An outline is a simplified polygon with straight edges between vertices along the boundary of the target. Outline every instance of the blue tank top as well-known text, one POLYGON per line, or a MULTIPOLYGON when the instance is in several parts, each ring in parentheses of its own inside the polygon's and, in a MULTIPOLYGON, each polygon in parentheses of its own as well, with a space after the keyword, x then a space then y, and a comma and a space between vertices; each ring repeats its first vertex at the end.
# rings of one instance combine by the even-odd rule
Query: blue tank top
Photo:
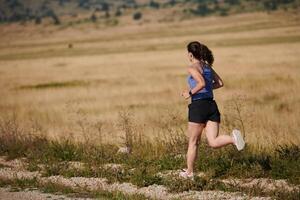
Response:
MULTIPOLYGON (((213 98, 213 73, 211 67, 205 64, 203 68, 203 74, 202 74, 204 78, 205 82, 205 87, 196 93, 192 95, 192 101, 199 99, 202 99, 213 98)), ((197 81, 190 75, 188 77, 188 82, 190 89, 192 89, 197 85, 197 81)))

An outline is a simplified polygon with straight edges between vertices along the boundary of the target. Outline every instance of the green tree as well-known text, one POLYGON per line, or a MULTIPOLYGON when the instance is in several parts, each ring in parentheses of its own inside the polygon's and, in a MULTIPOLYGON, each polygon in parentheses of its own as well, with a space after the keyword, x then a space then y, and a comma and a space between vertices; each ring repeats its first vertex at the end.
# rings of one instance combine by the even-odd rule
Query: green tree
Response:
POLYGON ((160 5, 159 3, 154 1, 155 0, 151 0, 149 4, 150 7, 157 9, 161 6, 160 5))
POLYGON ((142 17, 142 13, 140 12, 135 12, 133 15, 133 19, 136 20, 140 20, 142 17))
POLYGON ((42 22, 42 17, 38 16, 36 16, 35 19, 35 24, 41 24, 42 22))
POLYGON ((110 7, 108 3, 104 2, 102 3, 101 4, 101 10, 105 12, 109 11, 110 9, 110 7))
POLYGON ((177 3, 176 0, 168 0, 170 1, 166 4, 170 4, 169 5, 173 6, 177 3))
POLYGON ((96 22, 97 21, 97 17, 95 13, 93 13, 90 18, 90 19, 92 22, 96 22))
POLYGON ((90 7, 90 0, 78 0, 78 6, 82 8, 89 9, 90 7))
POLYGON ((60 6, 64 6, 65 4, 66 3, 70 1, 71 0, 59 0, 59 4, 60 6))
POLYGON ((225 0, 225 2, 231 5, 236 5, 240 4, 240 0, 225 0))
POLYGON ((55 25, 57 25, 61 24, 61 22, 59 18, 56 14, 52 9, 49 9, 46 14, 48 16, 52 18, 54 22, 55 25))
POLYGON ((115 11, 115 16, 119 17, 120 16, 122 15, 122 12, 120 8, 117 8, 116 13, 115 11))
POLYGON ((265 0, 263 4, 264 4, 264 8, 267 10, 275 10, 279 7, 278 6, 277 0, 265 0))
POLYGON ((213 11, 206 5, 208 4, 202 3, 198 5, 196 10, 192 10, 192 13, 197 14, 195 15, 205 16, 211 13, 213 11))

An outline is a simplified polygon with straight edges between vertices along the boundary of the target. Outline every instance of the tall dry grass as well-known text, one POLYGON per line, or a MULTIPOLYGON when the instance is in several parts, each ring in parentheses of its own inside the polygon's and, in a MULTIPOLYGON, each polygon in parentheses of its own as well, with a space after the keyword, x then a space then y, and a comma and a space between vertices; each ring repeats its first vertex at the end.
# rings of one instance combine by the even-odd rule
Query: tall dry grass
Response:
MULTIPOLYGON (((187 64, 185 45, 189 40, 199 40, 204 42, 213 50, 216 60, 215 69, 224 79, 225 87, 215 92, 215 96, 222 114, 221 134, 229 134, 233 127, 242 129, 246 136, 247 143, 253 145, 258 149, 271 148, 281 144, 300 144, 299 127, 299 55, 299 29, 298 14, 288 13, 278 13, 270 14, 254 13, 223 18, 213 17, 185 21, 177 23, 151 24, 147 26, 114 27, 101 30, 95 30, 88 26, 84 33, 77 30, 52 29, 51 40, 45 40, 37 29, 28 36, 19 36, 9 44, 0 47, 0 76, 1 90, 0 107, 2 116, 15 112, 23 125, 30 128, 32 120, 49 138, 58 138, 67 135, 77 141, 91 140, 91 142, 123 144, 124 140, 120 137, 129 133, 118 125, 120 111, 127 110, 134 114, 135 130, 139 138, 146 137, 150 139, 165 137, 166 126, 169 133, 168 137, 173 137, 174 130, 186 133, 187 115, 187 102, 181 98, 180 92, 187 87, 185 69, 187 64), (73 43, 73 49, 66 48, 68 43, 73 43)), ((1 40, 6 44, 5 40, 10 36, 4 35, 1 40)))

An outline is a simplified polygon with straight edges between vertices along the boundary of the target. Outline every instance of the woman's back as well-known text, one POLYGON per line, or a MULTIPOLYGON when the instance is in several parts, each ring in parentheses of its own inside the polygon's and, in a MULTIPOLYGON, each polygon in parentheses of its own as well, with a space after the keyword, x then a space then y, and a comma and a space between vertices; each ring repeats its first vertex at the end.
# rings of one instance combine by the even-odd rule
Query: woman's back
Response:
MULTIPOLYGON (((192 95, 192 102, 193 100, 202 99, 206 99, 213 98, 213 72, 212 68, 208 65, 207 64, 203 64, 203 68, 199 65, 193 67, 197 67, 197 68, 201 74, 202 74, 205 81, 205 87, 196 93, 192 95)), ((190 74, 188 77, 188 83, 190 87, 190 89, 194 88, 197 84, 197 82, 190 74)))

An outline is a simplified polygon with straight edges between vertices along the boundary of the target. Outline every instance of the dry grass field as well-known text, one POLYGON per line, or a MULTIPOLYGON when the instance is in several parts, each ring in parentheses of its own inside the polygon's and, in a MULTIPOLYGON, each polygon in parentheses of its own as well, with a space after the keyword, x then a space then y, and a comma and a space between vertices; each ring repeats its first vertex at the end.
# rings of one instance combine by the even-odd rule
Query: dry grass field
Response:
MULTIPOLYGON (((198 17, 182 20, 177 15, 172 21, 131 20, 126 24, 126 16, 117 24, 104 25, 102 21, 74 24, 48 25, 47 21, 37 26, 29 22, 23 24, 0 24, 0 188, 5 187, 9 192, 0 191, 0 197, 19 195, 34 195, 28 191, 34 188, 44 192, 64 194, 70 197, 141 200, 150 199, 250 199, 299 199, 300 191, 300 132, 300 68, 300 15, 294 11, 287 12, 252 13, 221 16, 198 17), (180 179, 178 173, 186 166, 187 130, 187 101, 181 97, 181 91, 187 88, 187 70, 188 62, 186 48, 187 43, 194 40, 201 41, 210 47, 215 57, 214 67, 224 80, 226 86, 214 92, 222 115, 221 134, 229 134, 233 128, 240 128, 245 135, 247 146, 242 152, 238 151, 231 145, 217 150, 208 147, 205 141, 199 145, 194 181, 180 179), (129 147, 129 152, 120 152, 124 146, 129 147)), ((162 8, 154 18, 163 12, 162 8)))
POLYGON ((5 118, 14 113, 21 124, 52 137, 62 137, 69 136, 75 139, 91 138, 95 141, 103 140, 107 142, 122 142, 123 131, 119 129, 120 114, 129 113, 134 121, 136 133, 151 138, 167 133, 165 128, 169 126, 170 134, 174 134, 174 130, 185 132, 187 123, 187 102, 180 95, 181 91, 187 88, 186 78, 187 70, 186 44, 190 41, 197 40, 207 44, 213 51, 215 58, 214 68, 224 79, 225 87, 215 92, 215 96, 222 114, 222 134, 229 134, 229 130, 235 127, 245 130, 246 142, 262 148, 292 143, 300 146, 300 93, 300 15, 296 13, 275 12, 270 14, 264 13, 254 13, 220 17, 193 18, 189 20, 159 23, 122 25, 104 28, 98 28, 92 23, 81 24, 73 27, 21 25, 0 25, 0 83, 1 91, 0 106, 1 116, 5 118))

